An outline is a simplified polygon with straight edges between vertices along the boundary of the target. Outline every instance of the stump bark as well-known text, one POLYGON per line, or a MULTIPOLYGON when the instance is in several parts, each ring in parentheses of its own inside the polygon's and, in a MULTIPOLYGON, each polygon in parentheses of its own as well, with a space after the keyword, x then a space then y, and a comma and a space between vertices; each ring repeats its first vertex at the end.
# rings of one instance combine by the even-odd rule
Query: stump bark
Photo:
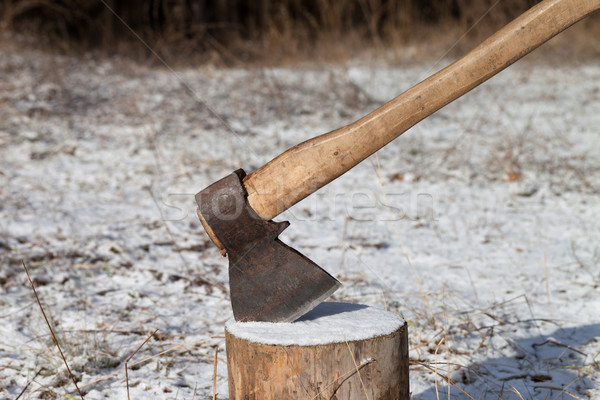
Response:
POLYGON ((323 303, 301 319, 293 323, 231 322, 226 325, 226 339, 230 400, 334 400, 409 400, 408 353, 408 337, 406 323, 396 314, 370 307, 343 303, 323 303))

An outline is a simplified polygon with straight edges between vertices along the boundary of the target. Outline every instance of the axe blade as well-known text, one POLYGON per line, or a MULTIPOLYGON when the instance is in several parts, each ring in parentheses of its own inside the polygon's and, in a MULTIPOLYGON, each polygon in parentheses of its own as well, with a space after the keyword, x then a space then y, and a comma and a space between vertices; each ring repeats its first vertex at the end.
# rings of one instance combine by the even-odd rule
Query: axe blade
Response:
POLYGON ((242 181, 245 174, 241 169, 197 193, 196 197, 200 219, 215 244, 227 253, 229 260, 229 277, 231 301, 235 320, 243 321, 291 322, 309 311, 338 289, 342 285, 335 278, 299 252, 280 241, 277 236, 290 224, 286 222, 275 222, 261 219, 248 204, 247 197, 242 181))
POLYGON ((231 301, 235 319, 241 321, 292 322, 312 309, 336 291, 341 284, 333 277, 305 256, 282 242, 278 239, 261 241, 244 254, 229 253, 229 273, 231 301))

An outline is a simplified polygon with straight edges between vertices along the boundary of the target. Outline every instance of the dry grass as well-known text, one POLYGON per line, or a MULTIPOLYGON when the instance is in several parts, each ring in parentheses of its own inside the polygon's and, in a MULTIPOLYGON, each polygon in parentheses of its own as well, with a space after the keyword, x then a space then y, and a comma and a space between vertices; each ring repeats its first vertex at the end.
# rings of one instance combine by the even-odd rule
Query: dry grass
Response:
POLYGON ((21 262, 25 271, 35 297, 41 312, 42 313, 49 330, 54 343, 56 346, 67 370, 69 377, 72 381, 80 397, 83 399, 84 397, 72 373, 68 363, 65 357, 56 335, 53 327, 50 323, 45 311, 39 298, 33 282, 30 276, 27 268, 24 261, 21 262))
MULTIPOLYGON (((537 398, 531 392, 525 395, 512 385, 519 381, 528 391, 544 389, 556 391, 553 398, 560 398, 561 393, 578 399, 567 387, 555 387, 535 383, 550 380, 549 376, 535 374, 536 364, 543 362, 549 370, 571 371, 572 380, 569 386, 584 381, 585 377, 598 371, 595 364, 586 362, 586 354, 579 348, 560 343, 541 342, 542 335, 533 341, 533 347, 549 344, 566 349, 563 355, 569 352, 581 354, 578 360, 579 366, 561 355, 543 360, 537 360, 535 355, 526 353, 516 356, 515 360, 533 365, 531 371, 523 375, 505 376, 499 379, 494 376, 497 366, 500 370, 511 361, 510 357, 495 358, 491 355, 501 349, 494 348, 500 340, 511 336, 510 332, 519 326, 538 331, 543 326, 560 326, 559 322, 549 319, 539 318, 519 319, 514 313, 521 303, 529 301, 524 295, 519 297, 481 309, 467 310, 463 307, 452 311, 445 309, 436 314, 439 324, 448 323, 448 326, 438 332, 436 341, 431 341, 431 335, 426 331, 434 329, 430 325, 423 326, 417 321, 408 321, 411 326, 410 345, 410 357, 411 370, 415 372, 430 372, 433 387, 428 395, 443 399, 453 389, 470 399, 491 398, 503 399, 510 398, 510 393, 516 394, 520 398, 532 399, 537 398), (478 392, 471 385, 475 382, 480 382, 477 386, 485 388, 478 392), (473 361, 481 358, 488 358, 481 362, 473 361), (466 364, 460 360, 469 360, 466 364)), ((526 347, 527 340, 520 344, 508 341, 508 345, 518 349, 526 347)), ((432 303, 440 307, 439 300, 430 294, 432 303)), ((455 296, 454 301, 461 300, 455 296)))
POLYGON ((216 398, 216 370, 218 362, 227 363, 224 359, 217 356, 218 346, 209 344, 215 340, 222 341, 223 337, 211 337, 195 342, 183 342, 157 352, 154 345, 149 348, 143 358, 131 363, 132 358, 154 337, 159 342, 175 339, 167 335, 159 337, 157 329, 150 333, 140 330, 121 331, 112 329, 90 330, 76 329, 70 330, 58 329, 61 325, 61 312, 54 312, 48 304, 42 305, 43 299, 39 297, 35 282, 40 282, 36 276, 30 276, 28 267, 21 261, 32 291, 46 325, 46 332, 41 331, 36 333, 37 327, 30 327, 38 344, 20 348, 23 354, 36 354, 36 371, 22 389, 16 398, 35 398, 53 399, 62 397, 75 398, 64 387, 71 381, 79 398, 83 399, 91 389, 100 388, 103 382, 118 379, 118 375, 124 374, 124 385, 129 399, 130 380, 129 371, 138 369, 153 359, 162 359, 168 370, 170 363, 184 363, 192 352, 208 359, 209 354, 201 349, 214 347, 213 366, 213 398, 216 398), (145 340, 127 356, 128 350, 139 335, 146 335, 145 340), (98 380, 88 381, 82 378, 86 374, 90 376, 101 376, 98 380), (35 379, 39 376, 44 378, 51 377, 50 383, 43 383, 35 379), (62 362, 66 370, 59 367, 62 362), (68 339, 69 334, 74 337, 68 339), (172 359, 165 359, 168 355, 172 359), (96 339, 99 334, 101 339, 96 339))
MULTIPOLYGON (((256 61, 278 64, 316 58, 339 59, 351 58, 368 49, 402 52, 409 45, 442 42, 443 48, 449 48, 447 40, 462 37, 452 47, 459 54, 479 42, 533 5, 533 0, 482 0, 475 2, 463 0, 438 0, 433 2, 380 0, 358 0, 302 2, 289 0, 275 2, 264 0, 259 2, 228 0, 216 2, 160 1, 127 2, 80 0, 74 3, 63 0, 2 0, 0 4, 0 22, 2 27, 18 32, 34 32, 32 43, 64 52, 78 52, 98 49, 111 54, 117 53, 139 59, 156 61, 146 48, 138 44, 140 38, 169 63, 210 62, 226 65, 238 65, 256 61)), ((595 17, 577 27, 576 40, 556 41, 560 48, 571 53, 600 55, 600 50, 595 39, 600 34, 597 22, 600 16, 595 17)))

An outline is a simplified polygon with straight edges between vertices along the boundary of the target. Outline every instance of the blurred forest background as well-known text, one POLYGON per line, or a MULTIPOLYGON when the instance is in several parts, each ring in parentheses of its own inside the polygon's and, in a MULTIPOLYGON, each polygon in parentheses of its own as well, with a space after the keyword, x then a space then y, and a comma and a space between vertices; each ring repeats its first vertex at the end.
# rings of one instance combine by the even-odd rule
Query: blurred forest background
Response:
MULTIPOLYGON (((344 54, 373 45, 389 47, 443 40, 451 31, 455 38, 466 32, 468 36, 462 44, 471 46, 536 4, 536 0, 251 0, 0 0, 0 21, 3 30, 34 35, 39 45, 55 47, 62 50, 98 49, 138 56, 148 55, 148 50, 139 44, 140 37, 153 49, 166 56, 185 58, 195 54, 217 54, 222 60, 232 63, 272 57, 312 56, 315 51, 344 54)), ((596 15, 581 23, 577 30, 587 33, 578 35, 577 43, 590 43, 598 54, 599 19, 596 15)))

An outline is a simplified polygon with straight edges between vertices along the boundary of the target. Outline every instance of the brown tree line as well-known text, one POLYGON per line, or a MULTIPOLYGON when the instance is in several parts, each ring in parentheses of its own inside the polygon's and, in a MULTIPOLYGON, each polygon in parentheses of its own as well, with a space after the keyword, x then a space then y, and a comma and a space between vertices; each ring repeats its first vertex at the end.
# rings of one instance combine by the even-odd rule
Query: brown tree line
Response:
POLYGON ((300 35, 308 41, 315 40, 324 35, 331 37, 342 37, 350 32, 367 39, 385 40, 391 35, 401 35, 413 30, 415 26, 446 24, 454 24, 466 29, 490 10, 485 23, 496 29, 536 3, 535 0, 290 0, 67 0, 0 0, 0 16, 4 25, 16 30, 34 30, 45 35, 81 42, 90 45, 112 45, 115 41, 131 39, 132 34, 119 19, 123 21, 134 31, 150 40, 161 40, 166 42, 216 40, 223 44, 238 40, 259 40, 274 34, 283 32, 300 35))

